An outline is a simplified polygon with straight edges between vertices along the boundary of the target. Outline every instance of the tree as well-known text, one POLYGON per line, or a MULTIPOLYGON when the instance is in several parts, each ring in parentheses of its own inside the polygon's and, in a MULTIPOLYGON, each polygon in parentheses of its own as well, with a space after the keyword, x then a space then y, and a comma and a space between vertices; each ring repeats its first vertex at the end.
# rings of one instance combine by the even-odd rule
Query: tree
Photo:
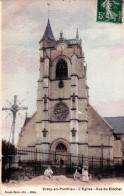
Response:
POLYGON ((2 155, 4 156, 11 155, 15 155, 16 154, 16 150, 15 146, 10 143, 11 142, 6 142, 6 140, 2 140, 2 155))

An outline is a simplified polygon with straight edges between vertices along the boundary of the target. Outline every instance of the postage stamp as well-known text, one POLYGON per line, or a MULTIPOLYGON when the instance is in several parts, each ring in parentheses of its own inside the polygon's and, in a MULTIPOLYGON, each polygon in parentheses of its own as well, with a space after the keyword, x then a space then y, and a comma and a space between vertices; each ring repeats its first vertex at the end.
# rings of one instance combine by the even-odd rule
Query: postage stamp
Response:
POLYGON ((98 0, 97 3, 97 21, 100 22, 110 22, 121 23, 122 21, 122 7, 123 1, 121 0, 98 0))

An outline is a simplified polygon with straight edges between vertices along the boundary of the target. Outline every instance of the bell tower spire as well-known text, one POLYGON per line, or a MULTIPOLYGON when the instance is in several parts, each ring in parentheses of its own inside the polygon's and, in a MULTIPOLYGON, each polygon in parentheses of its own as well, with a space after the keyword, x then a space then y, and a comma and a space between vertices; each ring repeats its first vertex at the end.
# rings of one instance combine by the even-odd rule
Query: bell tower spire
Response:
POLYGON ((49 17, 49 12, 53 10, 51 10, 49 9, 50 3, 47 3, 48 7, 48 20, 47 25, 42 38, 39 43, 43 42, 41 41, 47 41, 45 42, 50 41, 55 41, 55 40, 52 30, 49 17))
POLYGON ((55 41, 55 40, 52 30, 50 23, 49 17, 48 20, 46 28, 42 38, 39 43, 42 41, 55 41))

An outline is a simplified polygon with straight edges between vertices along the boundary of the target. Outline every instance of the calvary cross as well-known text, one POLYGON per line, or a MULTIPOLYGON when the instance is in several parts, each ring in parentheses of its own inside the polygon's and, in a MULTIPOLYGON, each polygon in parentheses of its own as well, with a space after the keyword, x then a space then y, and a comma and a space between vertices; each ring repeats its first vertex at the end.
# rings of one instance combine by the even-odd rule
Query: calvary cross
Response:
POLYGON ((29 108, 27 107, 19 107, 17 104, 17 97, 15 94, 14 99, 14 104, 9 108, 2 108, 3 112, 4 110, 8 110, 11 111, 13 116, 12 129, 11 128, 12 134, 12 145, 14 145, 14 138, 15 130, 15 126, 16 120, 15 122, 16 118, 16 115, 19 110, 26 110, 29 108))

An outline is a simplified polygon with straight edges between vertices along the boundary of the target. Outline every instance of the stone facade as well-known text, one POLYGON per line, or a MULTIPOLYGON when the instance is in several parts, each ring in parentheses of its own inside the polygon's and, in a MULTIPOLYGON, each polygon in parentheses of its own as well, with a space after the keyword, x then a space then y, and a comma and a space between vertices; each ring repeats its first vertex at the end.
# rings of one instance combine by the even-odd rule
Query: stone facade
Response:
POLYGON ((21 132, 19 134, 17 147, 20 148, 22 148, 31 147, 29 146, 33 147, 35 146, 36 134, 36 112, 31 116, 33 117, 29 118, 26 117, 24 124, 25 125, 21 128, 21 132))
POLYGON ((121 137, 121 148, 120 146, 122 153, 122 157, 124 161, 124 134, 122 134, 121 137))
POLYGON ((113 159, 113 147, 114 141, 113 130, 111 126, 97 113, 91 105, 89 105, 88 108, 88 135, 89 153, 87 153, 91 156, 94 156, 108 158, 113 159), (96 152, 97 150, 97 154, 96 152))
MULTIPOLYGON (((99 114, 90 106, 88 98, 88 91, 86 75, 86 67, 84 61, 84 55, 82 51, 81 40, 78 39, 78 32, 75 39, 67 40, 62 37, 62 32, 60 35, 60 39, 56 41, 51 31, 49 20, 43 37, 40 42, 40 70, 38 83, 37 100, 37 112, 23 128, 19 136, 19 140, 18 145, 33 146, 45 153, 53 153, 59 149, 60 153, 65 153, 74 155, 93 156, 108 158, 113 159, 113 149, 114 141, 113 130, 107 122, 101 118, 99 114), (59 147, 63 148, 61 152, 60 151, 59 147), (30 137, 27 136, 30 134, 30 137)), ((49 159, 49 155, 47 155, 40 158, 45 161, 49 159)), ((72 162, 77 164, 78 160, 77 159, 72 157, 72 162)))
POLYGON ((116 140, 115 138, 114 143, 114 147, 113 148, 114 154, 114 158, 113 156, 115 163, 119 163, 117 162, 122 160, 122 145, 120 140, 116 140))

